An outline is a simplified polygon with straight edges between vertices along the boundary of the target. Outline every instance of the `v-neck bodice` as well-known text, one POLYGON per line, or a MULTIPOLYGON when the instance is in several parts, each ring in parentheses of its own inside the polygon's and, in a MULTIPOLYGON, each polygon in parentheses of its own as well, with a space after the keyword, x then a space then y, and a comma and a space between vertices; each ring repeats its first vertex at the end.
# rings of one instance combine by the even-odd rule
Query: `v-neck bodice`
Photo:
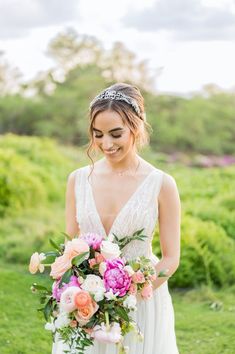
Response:
POLYGON ((81 233, 93 232, 101 234, 105 237, 114 233, 119 237, 133 234, 137 230, 144 228, 144 234, 149 237, 142 241, 133 241, 126 246, 123 250, 123 253, 127 259, 142 255, 150 256, 152 253, 152 246, 151 246, 153 234, 158 218, 158 196, 161 186, 164 172, 156 168, 147 175, 121 209, 114 220, 109 232, 107 236, 101 218, 97 210, 90 183, 88 180, 90 170, 90 166, 86 166, 76 170, 75 179, 76 216, 76 217, 81 233))

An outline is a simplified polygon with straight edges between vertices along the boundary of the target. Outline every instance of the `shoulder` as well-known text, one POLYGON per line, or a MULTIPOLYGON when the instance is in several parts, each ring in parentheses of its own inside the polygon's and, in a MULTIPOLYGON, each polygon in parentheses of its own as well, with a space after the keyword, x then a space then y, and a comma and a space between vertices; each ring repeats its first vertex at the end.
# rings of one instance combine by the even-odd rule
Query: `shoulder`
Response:
POLYGON ((86 166, 84 166, 76 169, 70 172, 67 177, 67 185, 70 186, 74 186, 75 183, 78 175, 82 173, 83 171, 89 167, 88 165, 86 166))
POLYGON ((157 169, 161 174, 162 176, 161 185, 158 198, 160 202, 164 199, 171 197, 174 195, 178 195, 179 194, 177 184, 175 178, 171 175, 167 173, 162 170, 157 169))

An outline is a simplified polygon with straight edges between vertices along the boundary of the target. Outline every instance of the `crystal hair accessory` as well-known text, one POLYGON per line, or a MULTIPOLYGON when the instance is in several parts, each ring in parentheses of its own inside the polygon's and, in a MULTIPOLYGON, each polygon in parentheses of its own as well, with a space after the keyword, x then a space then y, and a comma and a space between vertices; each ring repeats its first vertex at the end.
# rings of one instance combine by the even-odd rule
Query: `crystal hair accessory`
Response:
POLYGON ((103 100, 108 99, 125 101, 127 103, 132 106, 132 107, 138 116, 139 116, 142 120, 143 118, 141 114, 140 109, 135 99, 131 98, 131 97, 124 94, 124 93, 113 90, 107 89, 94 98, 90 104, 90 109, 94 103, 99 100, 103 100))

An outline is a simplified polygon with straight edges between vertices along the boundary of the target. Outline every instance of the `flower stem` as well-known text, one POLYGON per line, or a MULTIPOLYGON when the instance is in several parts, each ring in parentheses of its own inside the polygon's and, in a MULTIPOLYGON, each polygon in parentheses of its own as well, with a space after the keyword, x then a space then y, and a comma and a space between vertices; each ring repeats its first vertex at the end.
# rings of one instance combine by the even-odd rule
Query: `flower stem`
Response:
POLYGON ((108 312, 106 310, 105 312, 105 318, 107 330, 109 330, 110 329, 109 316, 108 312))

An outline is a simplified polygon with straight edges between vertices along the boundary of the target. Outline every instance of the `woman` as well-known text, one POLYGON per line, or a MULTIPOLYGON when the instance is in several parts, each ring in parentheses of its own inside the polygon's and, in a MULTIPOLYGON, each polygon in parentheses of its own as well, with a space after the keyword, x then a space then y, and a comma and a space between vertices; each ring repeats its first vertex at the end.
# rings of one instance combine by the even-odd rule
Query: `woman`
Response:
MULTIPOLYGON (((180 251, 180 200, 176 183, 173 177, 150 164, 138 155, 138 147, 148 143, 147 123, 144 108, 144 100, 138 88, 124 83, 117 83, 105 90, 92 101, 90 107, 90 142, 88 150, 89 158, 91 149, 98 150, 105 156, 93 164, 74 170, 68 177, 66 197, 66 233, 73 237, 82 233, 95 231, 105 236, 115 234, 120 236, 133 234, 137 230, 144 228, 144 233, 149 237, 144 241, 132 241, 123 250, 124 256, 129 259, 142 255, 149 257, 155 266, 157 274, 163 269, 167 269, 167 277, 159 278, 153 282, 153 297, 147 301, 139 299, 137 305, 137 311, 134 316, 145 339, 140 343, 129 333, 125 339, 125 343, 129 348, 129 354, 178 354, 175 335, 174 322, 174 312, 167 282, 168 278, 173 275, 179 265, 180 251), (162 256, 160 260, 153 254, 151 245, 153 232, 158 221, 162 256)), ((86 354, 117 354, 116 345, 96 343, 87 350, 86 354)), ((66 348, 58 339, 53 346, 53 354, 63 353, 66 348)))

